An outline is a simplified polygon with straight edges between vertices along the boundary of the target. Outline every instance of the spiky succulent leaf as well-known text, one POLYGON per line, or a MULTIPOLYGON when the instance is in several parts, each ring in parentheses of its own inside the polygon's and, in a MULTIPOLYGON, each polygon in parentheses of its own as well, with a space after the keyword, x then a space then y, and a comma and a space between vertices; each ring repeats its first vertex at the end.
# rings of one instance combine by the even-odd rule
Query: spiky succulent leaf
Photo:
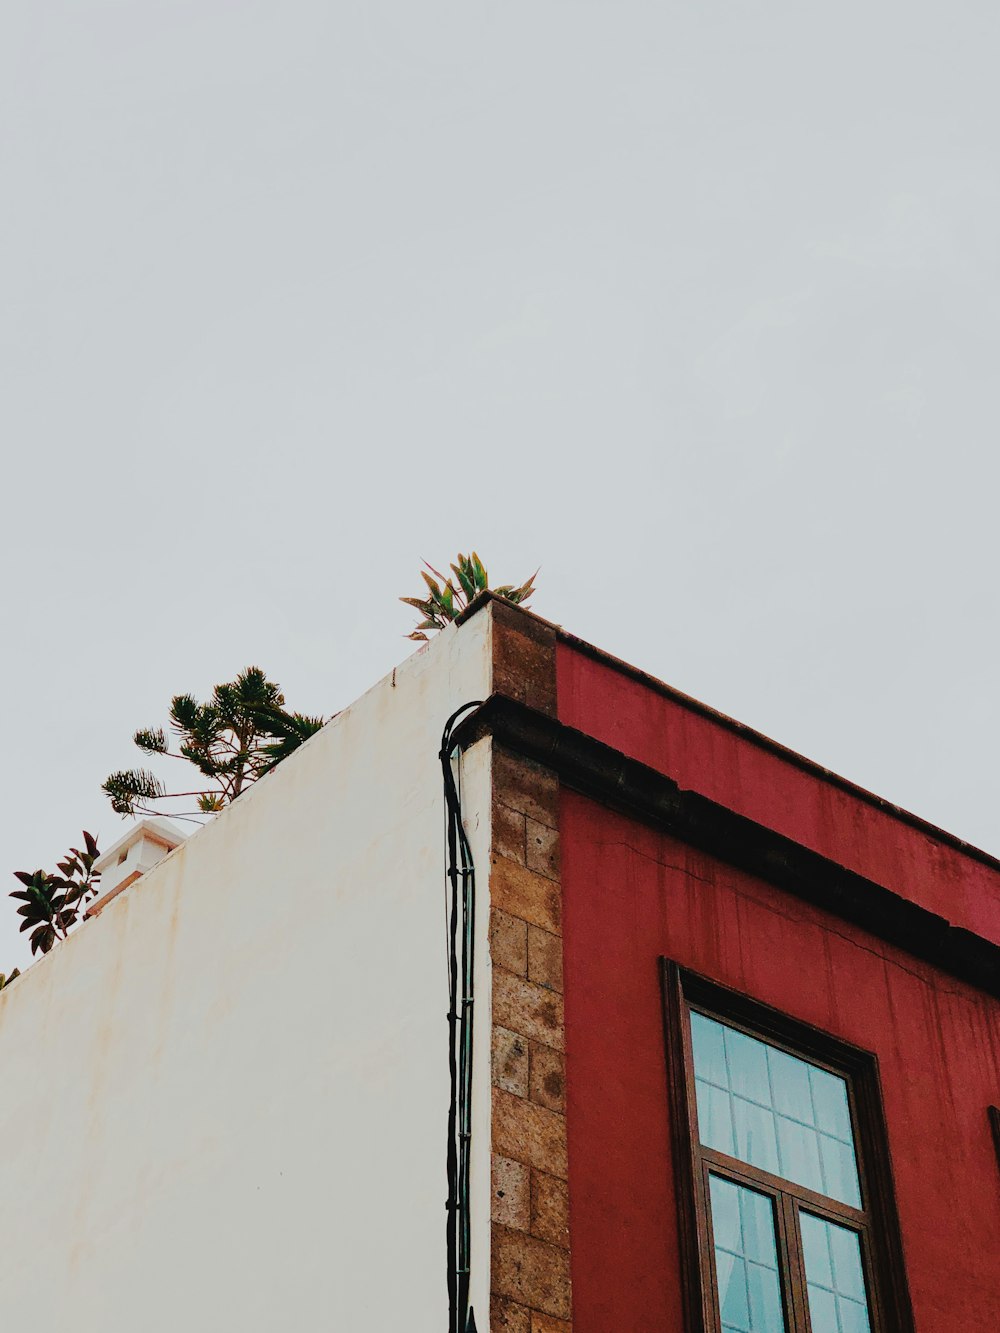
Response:
POLYGON ((438 583, 428 572, 422 570, 421 575, 428 587, 434 604, 439 603, 441 595, 441 589, 438 583))
POLYGON ((467 562, 460 557, 458 565, 453 563, 450 567, 461 587, 467 603, 475 597, 476 591, 474 580, 469 575, 467 562))
POLYGON ((482 561, 476 552, 472 551, 470 557, 470 562, 476 587, 478 591, 482 591, 488 588, 489 584, 487 571, 482 561))
MULTIPOLYGON (((415 641, 426 641, 428 637, 425 631, 442 629, 457 618, 478 594, 490 588, 487 570, 475 549, 468 556, 460 552, 450 567, 455 583, 425 561, 425 570, 419 571, 431 594, 429 599, 399 598, 405 603, 414 607, 425 617, 406 637, 415 641)), ((503 585, 492 590, 496 596, 515 604, 526 605, 534 590, 534 581, 537 576, 538 570, 522 585, 503 585)))

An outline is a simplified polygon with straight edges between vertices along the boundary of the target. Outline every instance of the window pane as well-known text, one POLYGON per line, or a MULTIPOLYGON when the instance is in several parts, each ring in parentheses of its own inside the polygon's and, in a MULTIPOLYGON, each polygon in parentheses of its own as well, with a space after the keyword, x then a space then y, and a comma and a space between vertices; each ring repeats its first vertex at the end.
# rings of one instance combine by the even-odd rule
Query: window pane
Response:
POLYGON ((812 1333, 869 1333, 870 1327, 861 1260, 859 1238, 854 1231, 800 1210, 800 1217, 812 1333))
POLYGON ((741 1330, 750 1330, 749 1295, 745 1261, 726 1251, 717 1248, 716 1257, 721 1317, 725 1326, 741 1330))
POLYGON ((724 1027, 726 1057, 729 1073, 729 1086, 732 1092, 770 1108, 771 1100, 766 1047, 756 1039, 733 1029, 724 1027))
POLYGON ((786 1117, 778 1117, 778 1139, 781 1163, 780 1174, 790 1180, 821 1193, 826 1193, 821 1169, 818 1136, 814 1130, 786 1117))
POLYGON ((809 1286, 809 1308, 811 1328, 812 1333, 840 1333, 837 1319, 836 1296, 824 1288, 809 1286))
POLYGON ((775 1119, 771 1111, 739 1097, 732 1098, 736 1138, 736 1157, 775 1174, 779 1172, 779 1160, 775 1137, 775 1119))
POLYGON ((846 1083, 842 1078, 810 1065, 809 1074, 817 1128, 849 1144, 853 1143, 853 1137, 848 1104, 846 1083))
POLYGON ((724 1333, 781 1333, 785 1329, 777 1264, 773 1205, 770 1197, 710 1174, 710 1193, 720 1311, 724 1333))
POLYGON ((857 1171, 853 1147, 821 1133, 818 1137, 823 1171, 823 1187, 818 1191, 860 1209, 861 1203, 857 1171))
POLYGON ((702 1140, 717 1150, 731 1156, 736 1155, 733 1127, 731 1098, 728 1093, 701 1079, 696 1079, 697 1110, 702 1140))
POLYGON ((811 1068, 803 1061, 775 1048, 767 1047, 767 1054, 770 1077, 773 1090, 773 1105, 777 1112, 803 1123, 812 1125, 814 1121, 813 1099, 809 1076, 811 1068))
POLYGON ((844 1079, 704 1015, 692 1012, 691 1025, 697 1092, 700 1140, 704 1145, 859 1209, 861 1202, 846 1083, 844 1079))
POLYGON ((775 1234, 773 1204, 770 1198, 753 1190, 734 1186, 739 1196, 739 1213, 743 1252, 750 1262, 768 1267, 775 1267, 775 1234))
POLYGON ((729 1085, 724 1046, 724 1033, 722 1025, 696 1012, 691 1012, 691 1026, 695 1065, 699 1077, 722 1088, 728 1089, 729 1085))

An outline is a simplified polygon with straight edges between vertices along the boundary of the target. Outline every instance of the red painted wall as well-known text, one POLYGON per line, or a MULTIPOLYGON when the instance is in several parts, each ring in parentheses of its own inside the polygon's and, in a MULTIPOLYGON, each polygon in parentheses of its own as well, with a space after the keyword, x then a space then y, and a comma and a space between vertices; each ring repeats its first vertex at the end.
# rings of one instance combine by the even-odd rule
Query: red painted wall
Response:
POLYGON ((953 922, 1000 944, 1000 870, 973 858, 761 746, 745 733, 741 734, 562 642, 557 649, 558 718, 672 777, 684 788, 695 790, 906 896, 953 922))
MULTIPOLYGON (((664 955, 878 1054, 909 1282, 919 1333, 1000 1330, 1000 1176, 985 1107, 1000 1103, 1000 1004, 839 919, 573 793, 564 793, 561 810, 570 1191, 575 1333, 680 1333, 682 1322, 658 961, 664 955)), ((561 719, 623 749, 696 788, 902 891, 912 873, 921 902, 947 895, 940 882, 964 884, 967 919, 990 919, 1000 896, 990 884, 985 908, 973 888, 993 872, 950 848, 928 847, 928 837, 801 770, 600 664, 561 648, 559 694, 561 719)))

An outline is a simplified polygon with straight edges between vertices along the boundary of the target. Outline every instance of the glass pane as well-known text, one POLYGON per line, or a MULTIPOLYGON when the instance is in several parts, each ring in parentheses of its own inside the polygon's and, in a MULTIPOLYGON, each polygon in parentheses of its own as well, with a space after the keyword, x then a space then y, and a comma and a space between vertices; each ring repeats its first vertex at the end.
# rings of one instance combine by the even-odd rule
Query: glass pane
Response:
POLYGON ((861 1202, 846 1083, 845 1079, 702 1014, 691 1013, 700 1141, 709 1147, 859 1209, 861 1202))
POLYGON ((846 1084, 842 1078, 810 1065, 809 1074, 817 1128, 851 1145, 853 1140, 846 1084))
POLYGON ((769 1197, 712 1174, 709 1179, 719 1303, 724 1333, 782 1333, 786 1326, 783 1315, 777 1261, 773 1204, 769 1197))
POLYGON ((745 1261, 718 1248, 716 1256, 721 1317, 724 1325, 741 1330, 750 1330, 749 1293, 745 1261))
POLYGON ((729 1073, 729 1086, 732 1092, 770 1108, 771 1098, 766 1047, 754 1038, 728 1027, 724 1029, 726 1061, 729 1073))
POLYGON ((769 1108, 765 1108, 734 1095, 732 1101, 736 1140, 736 1157, 775 1174, 779 1174, 779 1160, 775 1137, 775 1118, 769 1108))
POLYGON ((818 1191, 860 1209, 861 1203, 856 1164, 852 1146, 823 1134, 818 1135, 824 1185, 818 1191))
POLYGON ((812 1333, 840 1333, 837 1318, 836 1299, 835 1295, 824 1288, 808 1286, 810 1319, 812 1333))
POLYGON ((739 1215, 743 1252, 750 1262, 772 1268, 775 1264, 775 1237, 773 1205, 769 1197, 753 1190, 734 1186, 739 1196, 739 1215))
POLYGON ((777 1119, 778 1139, 781 1163, 780 1174, 790 1180, 826 1195, 820 1161, 819 1138, 815 1130, 780 1115, 777 1119))
POLYGON ((812 1333, 871 1333, 862 1269, 859 1238, 854 1231, 800 1210, 800 1219, 812 1333))
POLYGON ((691 1012, 691 1025, 695 1062, 699 1077, 720 1087, 728 1089, 729 1085, 724 1046, 724 1030, 720 1024, 700 1014, 691 1012))
POLYGON ((768 1047, 767 1051, 769 1070, 773 1094, 773 1104, 776 1111, 781 1114, 810 1125, 814 1123, 813 1099, 809 1076, 810 1068, 804 1061, 774 1048, 768 1047))
POLYGON ((697 1108, 702 1140, 718 1150, 732 1156, 736 1155, 733 1127, 731 1099, 728 1092, 700 1079, 696 1079, 697 1108))

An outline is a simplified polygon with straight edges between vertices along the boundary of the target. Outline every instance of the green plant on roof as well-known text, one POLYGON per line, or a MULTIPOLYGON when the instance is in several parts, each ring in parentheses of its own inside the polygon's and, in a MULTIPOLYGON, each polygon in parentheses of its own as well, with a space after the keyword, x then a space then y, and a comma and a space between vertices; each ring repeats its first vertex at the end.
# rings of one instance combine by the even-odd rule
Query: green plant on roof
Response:
MULTIPOLYGON (((191 790, 168 791, 164 783, 146 768, 118 771, 107 779, 102 787, 116 813, 126 816, 155 813, 153 803, 178 799, 195 800, 197 814, 217 813, 278 764, 323 726, 326 719, 288 711, 280 686, 268 680, 261 668, 250 666, 233 681, 215 686, 211 699, 200 703, 190 694, 175 695, 170 705, 170 729, 176 739, 176 748, 171 750, 164 729, 139 729, 132 740, 145 754, 180 759, 195 767, 202 781, 191 790)), ((181 818, 196 812, 165 811, 181 818)))
MULTIPOLYGON (((32 953, 50 951, 57 939, 65 938, 69 931, 81 918, 88 903, 97 895, 101 874, 93 868, 99 857, 98 845, 92 834, 83 831, 84 850, 72 847, 64 859, 57 863, 58 874, 38 870, 13 872, 23 887, 9 895, 22 903, 17 912, 23 918, 20 931, 31 930, 30 942, 32 953)), ((16 970, 4 981, 0 975, 0 986, 7 984, 18 974, 16 970)))
POLYGON ((490 586, 487 570, 474 550, 468 557, 460 553, 450 568, 453 577, 446 577, 425 561, 421 575, 427 586, 428 595, 424 598, 403 597, 399 600, 417 609, 424 618, 407 637, 412 640, 425 641, 429 637, 427 631, 438 631, 456 619, 476 596, 485 591, 511 603, 526 606, 533 592, 538 570, 524 583, 518 586, 512 585, 490 586))

